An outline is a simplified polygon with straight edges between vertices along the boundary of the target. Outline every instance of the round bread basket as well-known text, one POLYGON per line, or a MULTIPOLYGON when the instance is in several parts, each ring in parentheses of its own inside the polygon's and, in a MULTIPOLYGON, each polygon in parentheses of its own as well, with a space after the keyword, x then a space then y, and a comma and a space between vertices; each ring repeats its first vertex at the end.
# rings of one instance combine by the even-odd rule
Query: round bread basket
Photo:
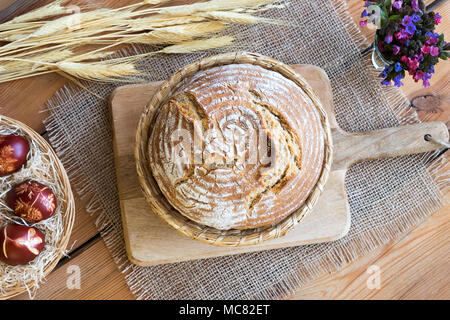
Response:
POLYGON ((33 141, 33 145, 38 148, 45 156, 41 157, 53 166, 54 170, 52 170, 55 180, 60 188, 59 193, 63 195, 62 199, 58 198, 58 202, 61 210, 61 223, 63 229, 55 245, 57 254, 53 256, 45 265, 41 273, 32 280, 28 281, 24 284, 17 283, 17 285, 6 288, 2 288, 2 292, 0 292, 0 300, 4 299, 8 299, 30 290, 34 289, 56 266, 61 258, 65 253, 66 248, 68 244, 75 218, 75 203, 70 183, 65 169, 52 148, 46 140, 32 129, 24 124, 20 122, 4 116, 0 115, 0 128, 18 128, 23 135, 30 141, 33 141))
POLYGON ((333 146, 330 128, 326 113, 319 99, 308 84, 306 80, 285 64, 274 59, 257 54, 244 52, 235 52, 222 54, 206 58, 184 67, 171 76, 160 88, 146 107, 140 119, 136 133, 135 154, 137 170, 141 187, 146 199, 153 211, 157 214, 172 227, 187 237, 218 246, 238 246, 253 245, 283 236, 296 225, 312 210, 320 195, 328 178, 332 162, 333 146), (253 64, 279 73, 294 82, 304 90, 316 106, 324 132, 325 142, 325 150, 323 167, 318 181, 306 200, 300 208, 278 223, 267 227, 244 230, 220 230, 199 224, 185 217, 172 207, 161 192, 156 181, 153 177, 149 163, 148 148, 148 142, 158 111, 186 80, 199 71, 222 65, 229 64, 253 64))

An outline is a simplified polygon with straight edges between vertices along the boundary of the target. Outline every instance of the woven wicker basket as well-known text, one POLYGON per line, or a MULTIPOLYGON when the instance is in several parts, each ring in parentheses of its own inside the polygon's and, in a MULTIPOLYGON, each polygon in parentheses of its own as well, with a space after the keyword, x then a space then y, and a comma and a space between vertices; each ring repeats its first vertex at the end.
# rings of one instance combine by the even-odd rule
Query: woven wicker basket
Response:
POLYGON ((332 137, 326 113, 323 108, 321 102, 303 77, 298 74, 288 66, 276 60, 258 54, 243 52, 227 53, 207 58, 194 63, 179 70, 162 85, 150 102, 141 116, 136 133, 135 156, 138 176, 146 199, 153 211, 179 232, 188 237, 218 246, 239 246, 252 245, 283 236, 296 225, 312 210, 320 195, 327 180, 331 166, 333 150, 332 137), (186 78, 189 78, 199 71, 222 65, 235 64, 245 64, 257 65, 270 70, 278 72, 287 78, 293 81, 304 90, 314 103, 319 113, 325 136, 325 147, 324 164, 318 182, 301 208, 297 210, 277 224, 268 227, 245 230, 220 230, 199 224, 185 217, 174 209, 164 197, 152 175, 148 155, 148 141, 158 110, 176 91, 186 78))
MULTIPOLYGON (((60 187, 64 196, 64 201, 58 201, 64 203, 62 210, 63 231, 58 243, 57 244, 59 255, 44 267, 44 275, 38 282, 42 280, 46 276, 55 268, 67 247, 71 233, 75 218, 75 203, 70 183, 65 169, 52 148, 46 140, 32 129, 24 124, 20 122, 4 116, 0 116, 0 127, 19 127, 24 134, 37 145, 39 149, 47 154, 51 160, 56 172, 61 183, 60 187)), ((8 299, 18 295, 27 290, 24 286, 17 285, 16 287, 8 288, 5 295, 0 294, 0 299, 8 299)), ((26 284, 29 288, 33 288, 38 283, 30 282, 26 284)))

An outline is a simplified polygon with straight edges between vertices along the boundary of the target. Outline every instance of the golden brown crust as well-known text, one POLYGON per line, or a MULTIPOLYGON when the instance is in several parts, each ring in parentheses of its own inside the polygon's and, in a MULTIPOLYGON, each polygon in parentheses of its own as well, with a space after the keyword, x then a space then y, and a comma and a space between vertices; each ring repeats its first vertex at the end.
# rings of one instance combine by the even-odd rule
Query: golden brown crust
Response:
POLYGON ((248 229, 276 224, 302 205, 315 185, 321 173, 324 155, 324 134, 315 105, 301 88, 280 74, 257 66, 246 64, 233 64, 212 68, 198 73, 184 85, 177 92, 161 109, 149 140, 149 156, 152 172, 163 194, 175 209, 188 218, 201 224, 223 230, 234 229, 248 229))

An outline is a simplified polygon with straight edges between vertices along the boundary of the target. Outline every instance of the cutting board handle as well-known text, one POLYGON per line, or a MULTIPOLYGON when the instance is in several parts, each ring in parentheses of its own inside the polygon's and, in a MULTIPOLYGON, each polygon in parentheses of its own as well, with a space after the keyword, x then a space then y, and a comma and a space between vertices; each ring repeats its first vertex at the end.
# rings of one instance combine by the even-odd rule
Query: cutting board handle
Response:
POLYGON ((425 135, 430 135, 435 139, 446 142, 449 140, 449 133, 446 125, 441 122, 429 122, 425 123, 413 124, 392 128, 388 128, 374 131, 358 133, 337 133, 341 137, 335 140, 335 155, 334 166, 338 168, 343 168, 348 167, 355 163, 367 160, 408 155, 433 151, 442 148, 442 145, 436 143, 425 139, 425 135))

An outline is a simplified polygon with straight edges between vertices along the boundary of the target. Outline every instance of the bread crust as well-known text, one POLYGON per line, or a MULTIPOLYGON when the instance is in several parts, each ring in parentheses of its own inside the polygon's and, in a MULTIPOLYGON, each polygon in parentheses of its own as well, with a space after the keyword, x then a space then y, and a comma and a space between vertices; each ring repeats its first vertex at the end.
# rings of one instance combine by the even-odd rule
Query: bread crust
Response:
POLYGON ((152 129, 148 147, 150 165, 153 175, 166 199, 178 212, 197 223, 222 230, 237 229, 251 229, 276 224, 300 207, 314 188, 320 176, 324 160, 325 138, 318 111, 308 95, 295 83, 278 73, 251 64, 232 64, 212 68, 198 73, 181 86, 173 97, 162 106, 152 129))

